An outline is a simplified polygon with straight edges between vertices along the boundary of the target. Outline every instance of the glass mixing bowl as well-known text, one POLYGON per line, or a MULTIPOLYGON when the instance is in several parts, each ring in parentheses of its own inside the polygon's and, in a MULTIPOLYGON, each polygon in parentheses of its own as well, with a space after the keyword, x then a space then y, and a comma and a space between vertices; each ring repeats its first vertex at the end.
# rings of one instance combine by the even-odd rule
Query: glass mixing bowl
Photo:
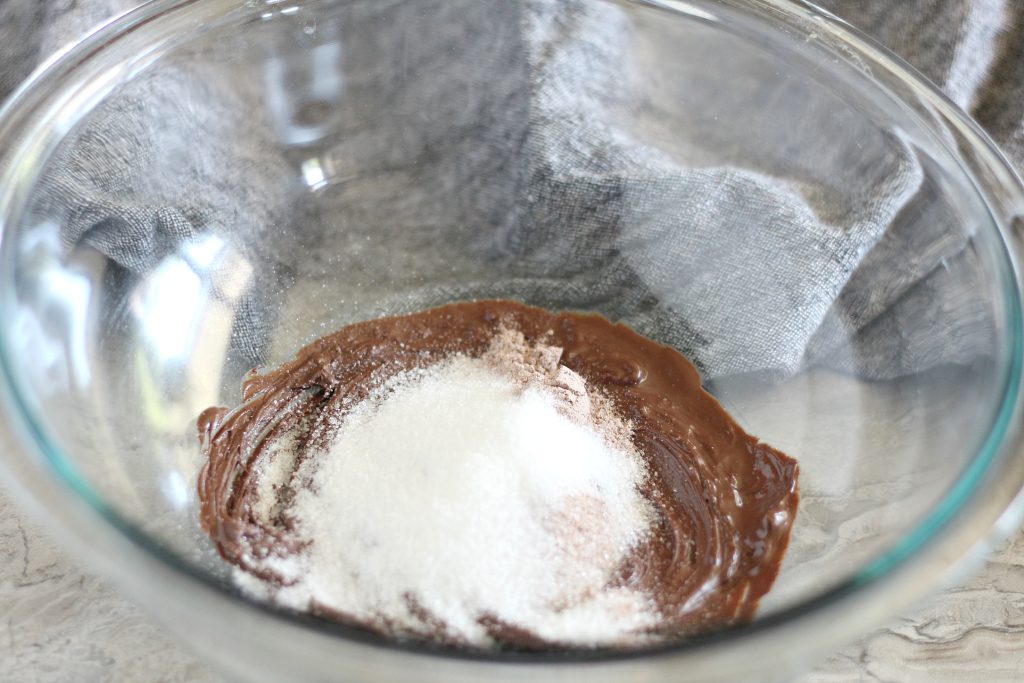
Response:
POLYGON ((1020 456, 1021 292, 1013 237, 1024 198, 1019 180, 979 130, 907 66, 814 7, 775 0, 568 2, 473 0, 160 0, 113 21, 47 64, 9 101, 0 116, 0 363, 8 420, 24 444, 1 458, 13 489, 77 549, 182 638, 238 680, 455 681, 507 680, 704 681, 782 679, 871 628, 939 584, 1018 521, 1024 466, 1020 456), (256 364, 279 364, 307 341, 352 321, 463 299, 497 296, 553 308, 596 311, 679 348, 701 366, 707 387, 749 431, 800 460, 802 500, 784 567, 754 622, 641 653, 469 654, 402 643, 268 608, 240 596, 197 524, 195 481, 200 462, 194 419, 206 406, 237 404, 241 377, 256 364))

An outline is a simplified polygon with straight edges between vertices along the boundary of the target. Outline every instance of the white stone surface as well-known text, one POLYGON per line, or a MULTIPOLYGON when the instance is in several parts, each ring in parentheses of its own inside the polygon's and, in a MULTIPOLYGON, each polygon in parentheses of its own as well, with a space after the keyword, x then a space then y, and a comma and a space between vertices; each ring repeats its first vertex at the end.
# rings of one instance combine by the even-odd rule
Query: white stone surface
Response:
POLYGON ((186 654, 130 602, 113 591, 107 583, 82 570, 48 539, 36 524, 27 519, 0 492, 0 681, 7 683, 214 683, 222 680, 186 654))
MULTIPOLYGON (((0 494, 0 681, 10 683, 223 683, 223 679, 185 652, 133 604, 79 566, 49 540, 44 532, 0 494)), ((832 656, 798 683, 844 683, 856 681, 931 683, 1007 683, 1024 679, 1024 534, 1020 534, 995 555, 978 575, 961 587, 946 591, 926 606, 832 656)))

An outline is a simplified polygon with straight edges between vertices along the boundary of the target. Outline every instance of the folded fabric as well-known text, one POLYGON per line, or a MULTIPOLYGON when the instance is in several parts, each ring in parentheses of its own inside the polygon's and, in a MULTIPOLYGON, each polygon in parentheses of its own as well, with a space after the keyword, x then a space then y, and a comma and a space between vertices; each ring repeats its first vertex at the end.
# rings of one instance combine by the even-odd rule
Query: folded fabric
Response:
MULTIPOLYGON (((768 65, 653 22, 641 36, 618 7, 575 0, 484 3, 471 0, 353 3, 338 20, 318 26, 318 43, 291 54, 281 46, 264 58, 223 62, 200 52, 141 75, 94 111, 52 165, 35 210, 60 224, 65 245, 95 248, 130 273, 142 274, 184 244, 210 232, 234 235, 233 244, 280 288, 332 271, 331 283, 373 281, 374 245, 354 245, 352 236, 372 229, 376 243, 407 256, 379 308, 396 312, 471 296, 506 296, 559 306, 594 307, 686 352, 709 378, 748 371, 783 378, 808 363, 824 364, 872 378, 896 377, 947 362, 967 362, 985 343, 991 323, 966 292, 974 273, 969 232, 948 224, 948 208, 928 201, 928 164, 897 130, 878 130, 825 96, 810 97, 798 80, 786 91, 757 71, 768 65), (316 97, 337 109, 320 128, 299 122, 280 80, 310 59, 344 60, 343 79, 315 82, 316 97), (293 210, 297 155, 313 143, 322 148, 316 157, 333 179, 310 211, 293 210), (685 71, 715 69, 746 76, 709 93, 696 91, 685 71), (348 28, 365 15, 387 16, 371 40, 348 28), (679 100, 707 104, 683 109, 686 125, 679 125, 679 100), (671 48, 677 60, 658 59, 671 48), (841 137, 812 133, 845 130, 841 137)), ((967 107, 981 97, 994 108, 992 79, 1008 78, 1021 56, 998 47, 998 28, 1010 12, 994 3, 918 0, 941 16, 942 49, 907 43, 925 69, 951 77, 947 86, 967 107)), ((235 299, 234 345, 254 362, 259 362, 276 311, 259 291, 235 299)), ((84 9, 70 8, 46 29, 33 2, 14 0, 0 10, 18 19, 0 26, 32 27, 40 47, 76 36, 84 9)), ((916 13, 907 2, 885 20, 866 2, 857 16, 885 38, 893 24, 912 36, 916 13)), ((82 2, 94 16, 124 3, 82 2)), ((927 13, 918 30, 935 29, 940 20, 927 13)), ((23 47, 12 62, 32 61, 23 47)), ((1021 101, 999 94, 1008 107, 1021 101)))

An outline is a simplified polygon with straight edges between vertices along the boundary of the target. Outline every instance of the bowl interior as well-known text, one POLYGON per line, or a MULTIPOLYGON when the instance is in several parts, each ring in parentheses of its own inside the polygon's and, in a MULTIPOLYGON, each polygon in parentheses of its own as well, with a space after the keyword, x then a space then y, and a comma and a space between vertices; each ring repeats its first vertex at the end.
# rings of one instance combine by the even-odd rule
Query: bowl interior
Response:
POLYGON ((754 8, 700 1, 670 10, 628 2, 532 3, 471 0, 205 3, 206 20, 186 32, 188 8, 154 26, 139 26, 97 52, 68 82, 76 96, 51 106, 24 142, 17 180, 21 201, 8 206, 2 244, 2 354, 27 417, 44 434, 55 471, 117 523, 129 526, 186 567, 230 586, 225 568, 198 527, 195 479, 201 465, 194 420, 208 406, 238 404, 241 376, 254 365, 283 363, 304 343, 349 322, 472 298, 512 298, 549 308, 596 311, 678 349, 699 364, 707 387, 749 432, 800 460, 801 503, 786 562, 761 614, 788 608, 877 570, 886 559, 922 541, 920 528, 951 504, 947 496, 992 443, 995 417, 1006 399, 1018 291, 999 231, 945 131, 823 41, 798 39, 754 8))

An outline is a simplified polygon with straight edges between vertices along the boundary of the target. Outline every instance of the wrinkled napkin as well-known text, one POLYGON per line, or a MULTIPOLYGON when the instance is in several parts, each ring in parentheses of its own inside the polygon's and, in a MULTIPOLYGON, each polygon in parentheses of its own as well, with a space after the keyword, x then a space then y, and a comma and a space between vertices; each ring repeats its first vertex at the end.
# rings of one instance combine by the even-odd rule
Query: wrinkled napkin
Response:
MULTIPOLYGON (((386 223, 391 248, 410 254, 408 268, 428 280, 443 267, 429 240, 452 239, 451 268, 488 258, 528 264, 529 278, 498 268, 491 274, 467 266, 461 277, 403 293, 410 308, 482 293, 585 307, 592 305, 686 351, 708 378, 752 371, 783 378, 807 364, 822 364, 872 378, 893 378, 944 363, 967 362, 984 347, 992 324, 969 290, 977 275, 968 232, 946 224, 948 210, 927 200, 927 168, 897 131, 868 130, 854 113, 811 101, 798 112, 803 126, 819 123, 850 132, 841 139, 818 138, 795 126, 790 136, 777 129, 801 94, 759 92, 755 65, 743 64, 752 80, 713 94, 722 111, 667 138, 656 112, 674 97, 699 98, 712 93, 673 92, 670 80, 632 78, 623 65, 639 68, 670 34, 639 41, 619 7, 577 0, 483 3, 470 0, 409 3, 384 0, 375 4, 354 3, 349 15, 388 13, 373 41, 347 33, 344 24, 319 26, 311 60, 346 60, 342 75, 306 78, 317 97, 342 111, 332 131, 301 123, 275 86, 292 63, 264 63, 262 79, 230 78, 214 59, 144 74, 96 112, 46 179, 42 210, 60 218, 63 241, 96 248, 130 273, 143 273, 214 224, 250 230, 253 262, 294 264, 296 248, 332 254, 334 268, 358 268, 365 259, 342 235, 311 216, 294 216, 282 191, 296 171, 287 148, 332 139, 333 175, 351 180, 334 187, 332 226, 386 223), (334 31, 345 48, 343 57, 322 37, 334 31), (777 108, 773 116, 746 116, 753 106, 777 108), (368 184, 360 157, 378 164, 368 184), (399 66, 378 56, 408 51, 399 66), (169 173, 181 174, 181 186, 166 182, 169 173), (402 110, 402 102, 417 102, 419 110, 402 110), (790 155, 784 170, 772 161, 790 155)), ((902 55, 976 117, 1017 164, 1024 162, 1024 43, 1018 39, 1024 8, 1011 0, 870 0, 821 3, 902 55)), ((46 55, 134 3, 112 0, 54 3, 8 0, 0 5, 0 95, 7 93, 46 55)), ((244 296, 236 302, 236 343, 257 362, 271 314, 244 296)), ((710 68, 698 59, 677 68, 710 68)), ((304 273, 276 273, 283 283, 304 273)))

